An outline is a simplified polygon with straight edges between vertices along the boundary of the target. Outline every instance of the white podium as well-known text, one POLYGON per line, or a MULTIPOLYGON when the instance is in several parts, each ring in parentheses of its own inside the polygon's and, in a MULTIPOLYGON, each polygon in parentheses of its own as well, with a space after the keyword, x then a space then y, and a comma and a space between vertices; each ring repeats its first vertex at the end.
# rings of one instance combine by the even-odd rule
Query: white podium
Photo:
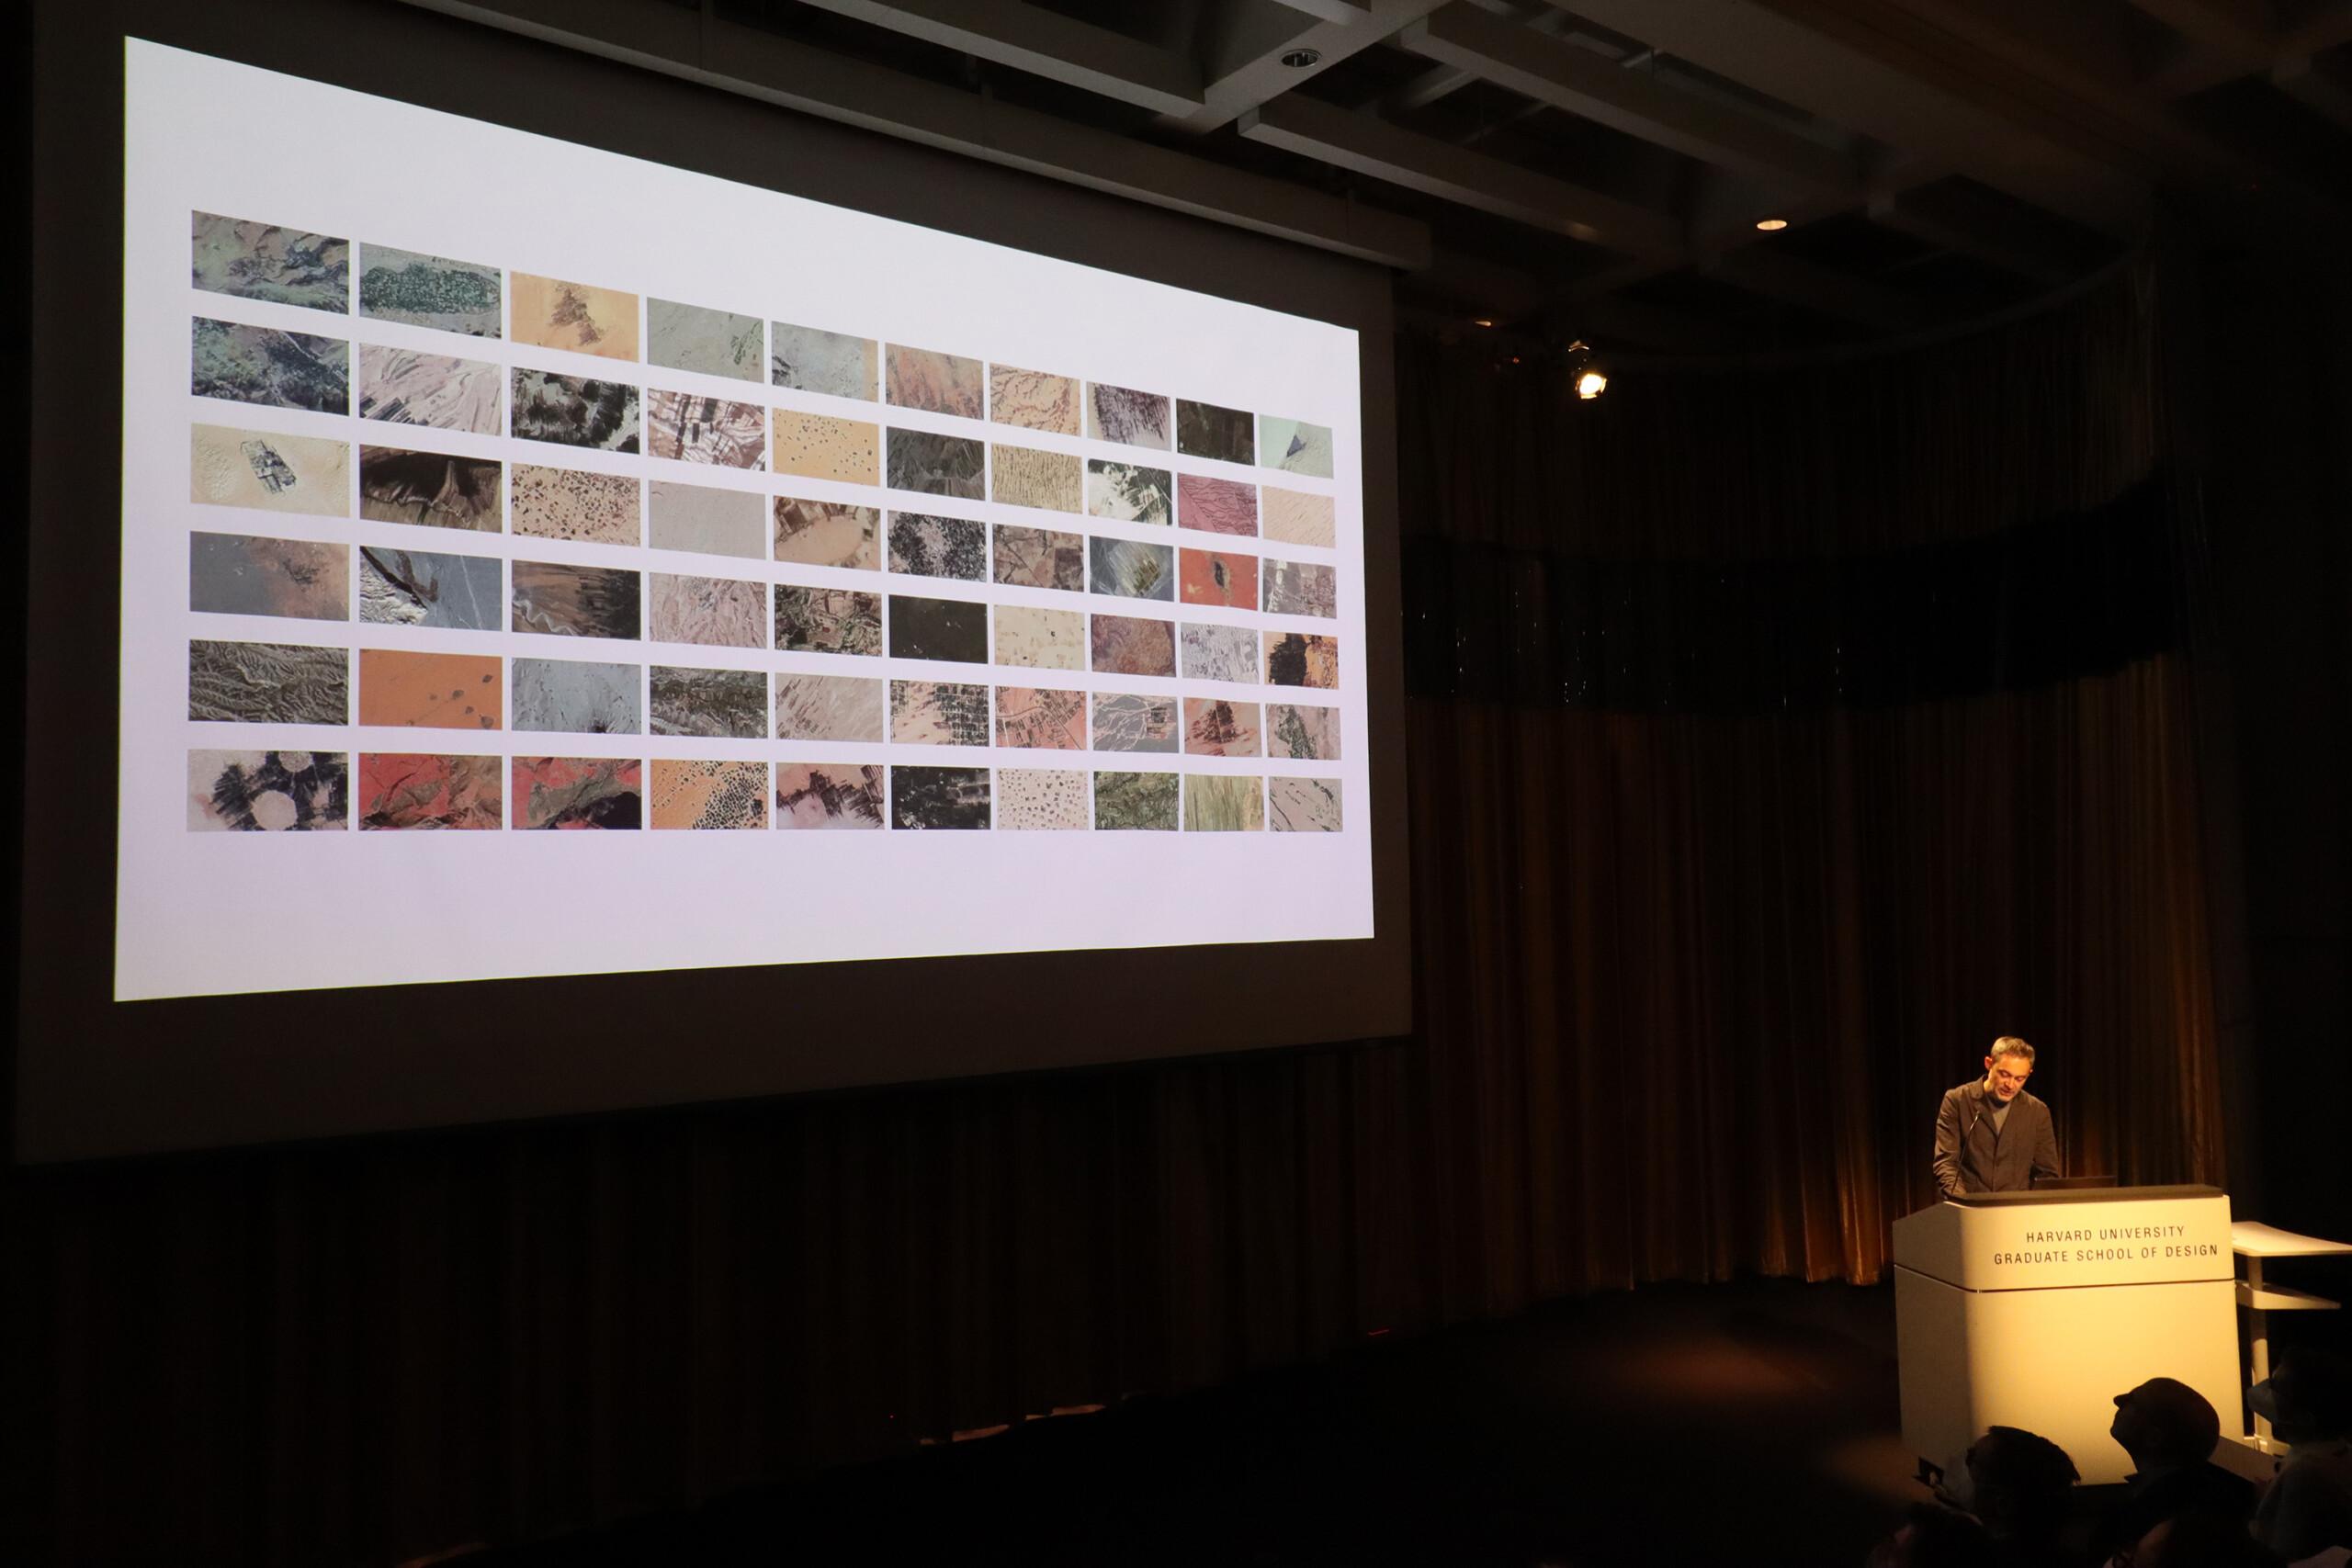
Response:
POLYGON ((1993 1424, 2040 1433, 2067 1450, 2086 1485, 2119 1482, 2132 1471, 2130 1460, 2109 1435, 2114 1396, 2154 1376, 2171 1377, 2204 1393, 2233 1432, 2241 1405, 2229 1199, 2211 1186, 2170 1186, 1976 1194, 1942 1201, 1894 1225, 1901 1411, 1905 1444, 1933 1464, 1945 1465, 1993 1424))

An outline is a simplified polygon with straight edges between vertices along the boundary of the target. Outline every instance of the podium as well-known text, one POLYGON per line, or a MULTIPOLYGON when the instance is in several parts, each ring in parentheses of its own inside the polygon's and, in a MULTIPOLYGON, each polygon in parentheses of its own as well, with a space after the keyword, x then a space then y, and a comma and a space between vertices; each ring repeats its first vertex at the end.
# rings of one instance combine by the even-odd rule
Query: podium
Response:
POLYGON ((1991 1425, 2014 1426, 2046 1437, 2067 1450, 2086 1485, 2120 1482, 2133 1466, 2109 1434, 2115 1396, 2154 1376, 2171 1377, 2198 1390, 2222 1413, 2224 1430, 2233 1430, 2239 1405, 2235 1271, 2228 1198, 2211 1186, 2169 1186, 1969 1194, 1897 1220, 1894 1232, 1901 1409, 1905 1443, 1934 1465, 1947 1465, 1991 1425))

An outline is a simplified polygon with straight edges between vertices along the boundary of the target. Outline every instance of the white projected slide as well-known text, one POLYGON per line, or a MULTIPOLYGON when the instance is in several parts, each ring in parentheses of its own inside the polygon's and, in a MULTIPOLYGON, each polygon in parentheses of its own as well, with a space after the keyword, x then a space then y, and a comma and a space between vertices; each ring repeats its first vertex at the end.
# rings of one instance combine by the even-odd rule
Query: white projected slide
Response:
POLYGON ((136 40, 127 51, 118 999, 812 961, 1373 936, 1357 339, 1354 332, 136 40))

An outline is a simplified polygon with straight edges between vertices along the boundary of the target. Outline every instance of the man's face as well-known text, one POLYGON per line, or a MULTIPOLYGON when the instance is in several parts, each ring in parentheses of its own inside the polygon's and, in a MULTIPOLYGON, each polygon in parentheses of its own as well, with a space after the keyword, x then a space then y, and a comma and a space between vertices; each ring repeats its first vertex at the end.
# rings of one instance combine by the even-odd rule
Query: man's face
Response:
POLYGON ((2023 1087, 2032 1072, 2031 1063, 2014 1055, 1996 1057, 1988 1055, 1984 1060, 1988 1074, 1987 1083, 1995 1097, 2003 1103, 2008 1103, 2023 1087))
POLYGON ((2144 1394, 2147 1385, 2143 1384, 2114 1397, 2116 1412, 2109 1433, 2117 1443, 2135 1457, 2153 1447, 2154 1414, 2148 1409, 2144 1394))

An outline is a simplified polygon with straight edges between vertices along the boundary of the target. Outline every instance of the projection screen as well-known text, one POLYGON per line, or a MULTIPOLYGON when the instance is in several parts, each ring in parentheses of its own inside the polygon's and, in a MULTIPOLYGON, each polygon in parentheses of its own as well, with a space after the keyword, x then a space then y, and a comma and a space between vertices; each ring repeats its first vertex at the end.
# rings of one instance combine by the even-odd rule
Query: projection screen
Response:
MULTIPOLYGON (((1393 536, 1368 536, 1367 378, 1385 320, 1339 321, 1056 254, 1050 221, 1007 243, 141 38, 122 38, 120 463, 111 983, 90 997, 91 953, 54 986, 28 968, 19 1062, 18 1153, 33 1159, 594 1110, 1351 1037, 1404 1028, 1394 903, 1375 847, 1398 823, 1380 697, 1395 700, 1393 536)), ((950 161, 786 126, 786 142, 938 186, 950 161)), ((1102 220, 1116 204, 1032 190, 1028 204, 1102 220)), ((611 69, 537 51, 548 76, 611 69)), ((631 82, 649 116, 676 84, 631 82)))

